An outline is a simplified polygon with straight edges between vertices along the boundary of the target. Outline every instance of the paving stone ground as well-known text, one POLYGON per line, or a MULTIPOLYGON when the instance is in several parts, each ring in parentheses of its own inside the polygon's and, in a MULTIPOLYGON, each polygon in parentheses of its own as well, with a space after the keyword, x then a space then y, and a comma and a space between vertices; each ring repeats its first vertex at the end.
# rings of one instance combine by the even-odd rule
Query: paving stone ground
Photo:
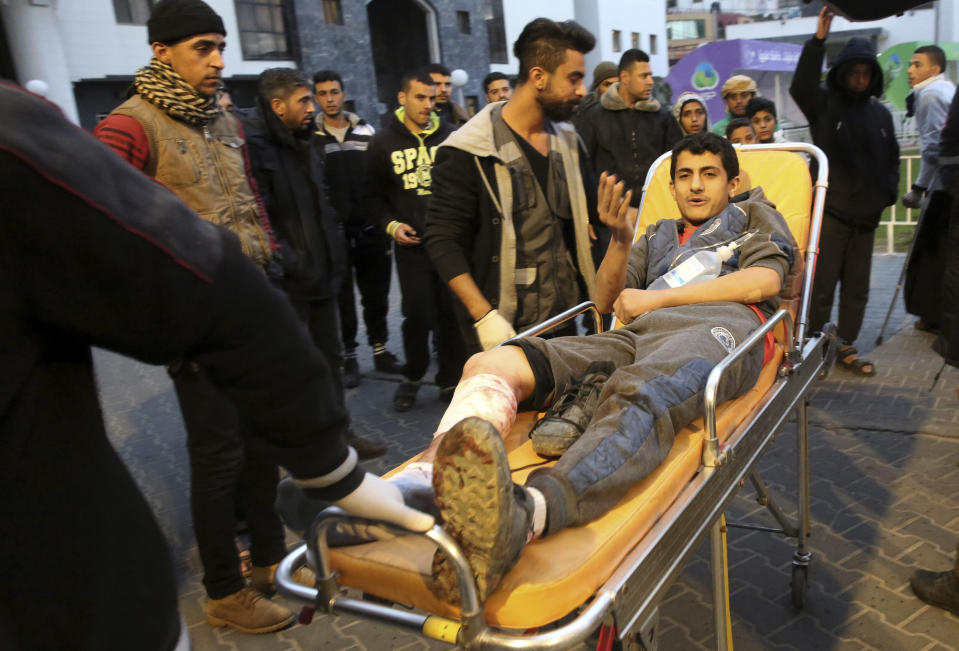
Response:
MULTIPOLYGON (((875 256, 872 292, 859 346, 877 366, 877 377, 864 380, 838 368, 811 395, 810 437, 812 525, 810 587, 803 612, 791 607, 789 586, 793 545, 779 535, 729 529, 731 607, 736 649, 959 649, 959 618, 923 604, 909 591, 908 576, 917 568, 945 569, 952 563, 959 540, 959 426, 956 407, 959 370, 947 366, 933 388, 933 379, 942 362, 928 349, 933 337, 915 330, 898 300, 881 346, 875 346, 903 261, 902 256, 875 256)), ((107 425, 111 437, 157 515, 177 561, 181 611, 189 627, 195 650, 229 649, 431 649, 448 648, 394 628, 349 617, 318 616, 310 626, 297 626, 274 635, 252 636, 210 627, 204 622, 201 571, 190 522, 187 494, 188 474, 183 429, 175 396, 163 371, 98 350, 95 357, 107 425)), ((379 473, 421 450, 445 408, 432 385, 423 387, 416 411, 397 415, 390 406, 397 379, 373 373, 369 348, 361 347, 361 367, 368 373, 359 387, 348 392, 347 403, 358 429, 388 442, 388 456, 365 467, 379 473)), ((659 649, 711 649, 711 588, 707 550, 701 549, 668 593, 661 609, 659 649)), ((760 464, 761 474, 788 514, 795 516, 795 426, 788 423, 760 464)), ((727 513, 729 520, 774 524, 747 486, 733 501, 727 513)), ((400 353, 398 293, 394 288, 391 312, 392 349, 400 353)))

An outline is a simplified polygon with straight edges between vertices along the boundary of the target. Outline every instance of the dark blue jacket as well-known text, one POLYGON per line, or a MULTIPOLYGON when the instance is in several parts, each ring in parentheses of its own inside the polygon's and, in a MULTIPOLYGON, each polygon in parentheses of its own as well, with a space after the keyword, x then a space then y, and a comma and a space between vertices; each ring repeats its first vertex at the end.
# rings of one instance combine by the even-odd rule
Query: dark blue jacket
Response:
POLYGON ((256 108, 241 114, 253 174, 280 247, 280 261, 284 276, 276 282, 294 300, 314 300, 330 298, 335 296, 345 269, 345 250, 342 227, 327 196, 324 177, 324 159, 322 146, 311 138, 311 129, 295 136, 261 100, 256 108))

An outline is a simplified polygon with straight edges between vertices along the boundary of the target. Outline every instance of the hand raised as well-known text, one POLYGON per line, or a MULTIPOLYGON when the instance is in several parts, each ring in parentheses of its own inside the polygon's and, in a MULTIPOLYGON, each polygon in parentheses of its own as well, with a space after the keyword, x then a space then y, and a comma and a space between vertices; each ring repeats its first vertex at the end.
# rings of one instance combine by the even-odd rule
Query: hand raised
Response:
POLYGON ((634 226, 637 210, 629 208, 632 197, 632 190, 623 193, 625 185, 622 181, 617 181, 616 176, 605 172, 601 174, 598 189, 598 201, 597 210, 600 220, 611 229, 612 237, 621 242, 632 242, 634 226))
POLYGON ((829 33, 832 21, 835 15, 831 10, 824 6, 820 12, 817 26, 816 39, 825 40, 829 33))

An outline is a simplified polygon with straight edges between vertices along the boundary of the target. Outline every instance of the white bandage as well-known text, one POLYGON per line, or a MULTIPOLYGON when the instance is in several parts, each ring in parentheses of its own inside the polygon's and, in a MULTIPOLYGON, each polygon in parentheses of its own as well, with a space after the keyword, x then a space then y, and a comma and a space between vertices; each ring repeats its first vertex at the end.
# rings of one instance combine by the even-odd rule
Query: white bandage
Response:
POLYGON ((517 399, 513 390, 505 380, 493 374, 478 374, 460 382, 457 386, 449 406, 443 416, 433 438, 451 429, 457 423, 465 418, 475 416, 490 422, 505 438, 515 421, 517 408, 517 399))

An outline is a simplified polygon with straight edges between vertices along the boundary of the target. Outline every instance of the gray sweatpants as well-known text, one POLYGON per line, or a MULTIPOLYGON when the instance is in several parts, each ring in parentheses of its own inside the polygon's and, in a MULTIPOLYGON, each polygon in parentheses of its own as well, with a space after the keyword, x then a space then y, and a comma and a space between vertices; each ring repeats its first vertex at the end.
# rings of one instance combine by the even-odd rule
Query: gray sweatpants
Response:
MULTIPOLYGON (((547 340, 532 337, 519 342, 531 364, 539 386, 552 384, 554 388, 547 396, 537 392, 533 408, 544 409, 572 382, 581 379, 591 361, 610 361, 617 367, 602 389, 597 409, 584 433, 552 467, 539 469, 530 475, 527 484, 540 490, 546 496, 548 512, 547 533, 589 522, 606 512, 633 486, 653 471, 667 456, 676 433, 702 414, 703 394, 710 370, 759 325, 757 314, 743 304, 715 302, 652 311, 623 328, 591 336, 563 337, 547 340)), ((754 385, 762 368, 763 347, 759 344, 727 372, 720 384, 718 397, 721 402, 742 395, 754 385)))

